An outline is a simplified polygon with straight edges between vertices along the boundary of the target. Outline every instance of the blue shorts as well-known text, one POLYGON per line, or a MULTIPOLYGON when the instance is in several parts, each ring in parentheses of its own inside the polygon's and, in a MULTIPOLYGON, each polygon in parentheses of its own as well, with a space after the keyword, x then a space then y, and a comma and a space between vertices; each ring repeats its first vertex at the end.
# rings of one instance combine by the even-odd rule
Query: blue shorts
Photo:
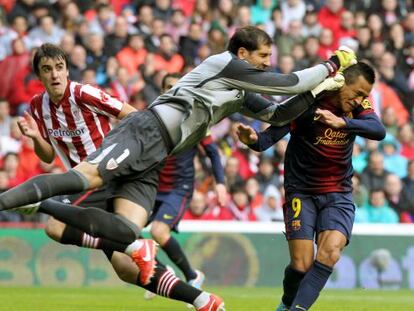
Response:
POLYGON ((317 241, 317 236, 320 232, 328 230, 337 230, 344 234, 349 242, 351 235, 355 214, 355 206, 352 197, 352 193, 349 192, 345 193, 328 193, 316 195, 297 193, 290 193, 286 195, 286 202, 284 205, 284 216, 286 232, 286 237, 288 240, 295 239, 308 239, 317 241))
POLYGON ((183 216, 185 212, 189 206, 192 196, 192 191, 174 190, 168 192, 161 192, 157 193, 156 198, 155 205, 152 213, 149 219, 149 223, 155 220, 162 222, 168 225, 171 229, 176 231, 176 227, 183 216))

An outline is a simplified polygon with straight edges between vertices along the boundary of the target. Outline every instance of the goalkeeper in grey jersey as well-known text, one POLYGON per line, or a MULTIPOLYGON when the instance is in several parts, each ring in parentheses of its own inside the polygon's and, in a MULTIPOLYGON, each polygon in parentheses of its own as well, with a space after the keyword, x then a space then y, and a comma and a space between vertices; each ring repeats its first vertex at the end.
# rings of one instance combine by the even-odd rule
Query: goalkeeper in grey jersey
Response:
POLYGON ((0 195, 0 210, 5 210, 40 201, 56 195, 74 193, 100 187, 106 183, 112 191, 112 205, 121 204, 126 208, 134 209, 140 216, 133 223, 119 216, 98 209, 69 207, 62 203, 60 207, 49 204, 47 200, 37 204, 40 211, 48 214, 93 236, 112 239, 120 246, 113 250, 123 252, 131 256, 141 271, 145 271, 145 284, 150 284, 156 289, 163 272, 158 271, 155 260, 155 251, 143 251, 144 243, 138 238, 141 230, 145 225, 154 203, 158 180, 158 174, 167 155, 177 153, 195 145, 204 137, 211 126, 233 113, 238 112, 277 126, 285 125, 306 110, 320 91, 339 88, 344 83, 340 75, 335 76, 336 71, 341 70, 356 62, 354 53, 348 49, 339 50, 327 61, 308 69, 286 75, 264 71, 270 65, 271 47, 271 39, 264 31, 250 25, 237 30, 230 40, 227 52, 209 57, 201 64, 182 78, 170 91, 157 98, 146 111, 132 113, 121 122, 119 126, 108 134, 100 147, 84 161, 66 173, 56 174, 40 175, 0 195), (300 94, 279 105, 274 104, 255 93, 276 94, 300 94))

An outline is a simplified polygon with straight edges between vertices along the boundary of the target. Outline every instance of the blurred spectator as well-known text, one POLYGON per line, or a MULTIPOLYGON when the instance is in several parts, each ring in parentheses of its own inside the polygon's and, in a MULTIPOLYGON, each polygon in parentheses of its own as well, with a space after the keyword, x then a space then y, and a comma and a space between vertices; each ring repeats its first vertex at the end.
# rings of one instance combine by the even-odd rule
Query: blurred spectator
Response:
POLYGON ((70 80, 80 82, 82 78, 82 72, 86 69, 87 65, 86 61, 87 57, 86 51, 84 47, 80 45, 75 45, 70 55, 69 56, 69 78, 70 80))
POLYGON ((334 40, 336 45, 339 46, 343 44, 344 44, 345 40, 350 38, 354 38, 356 35, 354 16, 353 12, 346 10, 342 12, 340 26, 337 32, 334 33, 334 40))
POLYGON ((410 160, 407 166, 407 176, 402 179, 402 190, 400 199, 403 203, 403 210, 401 214, 401 221, 405 223, 410 223, 414 222, 414 160, 410 160))
POLYGON ((404 210, 404 205, 406 203, 401 200, 402 185, 402 181, 401 180, 397 175, 393 174, 390 174, 386 177, 384 190, 385 196, 391 208, 398 213, 399 213, 404 210))
POLYGON ((345 9, 343 5, 343 0, 326 0, 324 5, 319 11, 318 18, 320 25, 324 28, 330 28, 335 34, 339 30, 341 21, 341 16, 345 9))
MULTIPOLYGON (((187 30, 189 26, 189 22, 186 18, 182 9, 176 8, 173 12, 170 20, 166 21, 166 23, 165 27, 166 33, 169 33, 172 37, 174 41, 175 42, 179 42, 179 38, 182 36, 186 36, 187 34, 187 30)), ((200 25, 200 27, 202 26, 198 22, 194 21, 191 23, 196 23, 200 25)))
POLYGON ((396 117, 395 111, 393 107, 386 107, 386 108, 382 110, 382 114, 381 117, 384 127, 386 128, 386 132, 394 136, 397 136, 398 130, 397 115, 396 117))
POLYGON ((318 21, 318 19, 317 12, 311 7, 306 9, 306 13, 304 17, 302 31, 302 35, 306 38, 311 36, 318 37, 319 37, 322 28, 318 21))
POLYGON ((242 183, 238 183, 234 184, 230 189, 231 199, 227 206, 229 213, 229 219, 239 221, 253 221, 257 220, 252 208, 250 205, 249 198, 245 190, 244 182, 242 183))
POLYGON ((62 37, 61 39, 60 46, 67 55, 70 55, 75 45, 75 38, 73 34, 71 33, 65 33, 62 37))
POLYGON ((173 41, 171 35, 165 34, 160 37, 160 44, 158 52, 154 56, 154 67, 155 71, 165 70, 169 73, 177 72, 181 72, 183 68, 184 64, 184 60, 182 56, 176 52, 176 47, 173 41))
POLYGON ((402 1, 394 0, 380 0, 382 1, 377 1, 381 3, 380 9, 377 12, 386 25, 389 26, 394 23, 399 22, 402 16, 401 11, 399 7, 399 2, 403 2, 402 1))
POLYGON ((111 6, 107 4, 99 4, 96 10, 96 15, 93 20, 89 22, 89 32, 98 34, 103 36, 112 32, 113 31, 116 17, 115 13, 113 11, 111 6))
POLYGON ((322 60, 318 54, 320 45, 319 43, 319 39, 317 37, 311 36, 305 39, 304 45, 306 56, 307 61, 308 59, 308 65, 311 66, 315 64, 320 63, 322 60))
POLYGON ((186 64, 195 64, 195 60, 198 55, 199 47, 201 46, 202 32, 201 25, 197 23, 190 23, 188 34, 185 36, 181 36, 179 40, 179 48, 186 64))
POLYGON ((212 55, 224 52, 226 50, 228 38, 224 29, 216 23, 211 26, 211 27, 208 32, 208 34, 207 38, 209 46, 211 50, 212 55))
POLYGON ((413 160, 414 158, 414 134, 413 127, 411 123, 407 123, 403 125, 402 125, 399 130, 398 135, 399 142, 401 143, 401 155, 405 157, 405 158, 409 160, 413 160))
POLYGON ((142 35, 138 34, 133 34, 129 36, 129 37, 127 46, 122 49, 116 54, 116 58, 121 66, 127 69, 129 75, 134 75, 138 73, 139 67, 140 65, 144 64, 146 56, 148 52, 144 46, 144 41, 142 35))
POLYGON ((159 19, 153 19, 151 29, 151 34, 146 36, 144 42, 145 40, 145 47, 148 51, 152 53, 157 52, 157 51, 160 47, 160 40, 162 35, 166 34, 165 27, 165 21, 161 19, 157 18, 159 19))
POLYGON ((254 209, 259 208, 263 203, 263 195, 260 191, 260 186, 256 178, 254 177, 250 177, 246 182, 245 186, 245 190, 249 198, 250 206, 254 209))
POLYGON ((290 54, 292 47, 296 44, 302 44, 304 40, 304 38, 301 31, 302 27, 302 22, 299 20, 292 20, 289 24, 289 25, 286 32, 279 36, 277 36, 275 41, 277 48, 278 54, 283 55, 290 54))
MULTIPOLYGON (((74 32, 78 23, 82 21, 83 17, 80 13, 78 5, 73 1, 66 1, 68 2, 64 3, 60 13, 62 14, 61 19, 61 27, 67 31, 70 32, 74 32)), ((58 3, 62 1, 60 1, 55 2, 58 3)))
POLYGON ((273 185, 269 185, 266 189, 264 196, 263 202, 262 206, 255 209, 254 212, 256 216, 258 221, 282 221, 284 218, 283 213, 282 202, 282 198, 280 193, 277 187, 273 185))
POLYGON ((267 158, 262 158, 259 164, 259 170, 256 176, 260 186, 260 191, 264 194, 268 186, 272 185, 278 187, 280 184, 278 174, 275 173, 275 169, 273 165, 272 160, 267 158))
POLYGON ((364 170, 367 165, 367 154, 365 150, 365 139, 359 136, 357 136, 354 143, 353 148, 352 160, 352 164, 354 171, 355 172, 359 174, 364 170))
POLYGON ((239 174, 240 164, 240 162, 238 158, 234 157, 229 157, 226 162, 224 169, 225 175, 226 185, 227 189, 231 189, 235 184, 239 184, 243 182, 243 180, 239 174))
POLYGON ((376 42, 385 41, 386 34, 385 32, 384 25, 382 20, 378 14, 370 14, 367 19, 367 24, 371 32, 371 35, 372 41, 376 42))
POLYGON ((322 28, 319 38, 319 45, 318 56, 322 59, 326 59, 330 57, 336 49, 337 48, 337 44, 335 43, 333 30, 329 28, 322 28))
POLYGON ((2 136, 6 136, 6 137, 10 136, 10 130, 12 119, 10 115, 10 107, 8 101, 4 98, 0 98, 0 137, 2 136))
POLYGON ((280 6, 282 17, 282 28, 285 29, 287 28, 291 21, 296 20, 303 20, 304 17, 306 12, 306 5, 304 0, 287 0, 281 2, 280 6))
POLYGON ((145 86, 145 82, 142 79, 138 74, 131 78, 130 77, 126 68, 120 66, 117 71, 116 79, 110 84, 111 88, 111 95, 117 98, 123 102, 129 102, 130 97, 134 94, 140 91, 145 86))
MULTIPOLYGON (((0 211, 0 222, 17 222, 21 221, 22 217, 18 214, 13 212, 2 211, 1 213, 0 211)), ((6 191, 10 188, 9 185, 9 181, 8 176, 5 170, 4 169, 0 169, 0 193, 6 191)))
POLYGON ((12 49, 13 51, 11 55, 7 56, 4 60, 0 62, 0 72, 2 73, 0 76, 0 97, 8 99, 14 91, 13 86, 16 79, 16 74, 22 69, 28 65, 30 61, 30 54, 24 44, 24 40, 17 38, 12 43, 12 49))
POLYGON ((152 28, 152 23, 154 18, 153 13, 152 7, 148 5, 144 5, 139 8, 137 24, 136 25, 138 32, 144 36, 151 35, 152 31, 151 26, 152 28))
POLYGON ((35 46, 39 46, 44 43, 48 43, 59 44, 61 41, 65 31, 57 25, 55 23, 52 16, 43 16, 39 21, 39 26, 36 27, 29 31, 29 37, 35 46))
POLYGON ((262 24, 264 24, 270 20, 272 11, 277 2, 276 0, 257 0, 255 5, 251 7, 251 21, 253 25, 262 24))
POLYGON ((22 183, 27 179, 20 168, 19 167, 20 161, 19 157, 17 153, 10 152, 6 154, 5 154, 3 158, 3 168, 7 175, 9 181, 8 186, 9 188, 14 187, 22 183))
POLYGON ((407 159, 401 156, 400 152, 401 146, 397 139, 391 134, 387 134, 385 138, 380 142, 379 146, 379 150, 383 153, 384 157, 384 166, 385 170, 391 173, 395 174, 401 178, 405 176, 406 174, 407 163, 407 159))
POLYGON ((372 189, 384 189, 385 179, 389 172, 384 169, 384 158, 383 154, 378 151, 374 151, 369 154, 368 160, 368 165, 361 174, 361 182, 369 191, 372 189))
POLYGON ((357 27, 355 36, 358 41, 357 57, 360 59, 364 59, 369 58, 370 51, 371 35, 370 29, 366 25, 362 25, 357 27))
POLYGON ((364 207, 357 210, 359 214, 358 218, 361 222, 374 223, 386 223, 391 224, 399 222, 399 218, 397 212, 392 209, 389 205, 385 197, 385 192, 381 189, 373 189, 370 193, 369 201, 364 207))
POLYGON ((115 18, 114 30, 108 34, 104 38, 104 54, 108 56, 114 56, 126 45, 128 37, 128 22, 123 16, 119 16, 115 18))
POLYGON ((362 183, 361 185, 360 177, 358 174, 354 174, 352 178, 353 193, 352 191, 353 199, 355 204, 358 209, 362 207, 367 203, 369 198, 368 194, 368 190, 366 188, 362 183))
MULTIPOLYGON (((31 49, 33 45, 32 40, 27 34, 28 26, 27 19, 25 16, 17 15, 11 21, 10 27, 6 27, 5 25, 0 27, 0 62, 9 55, 13 54, 13 49, 12 44, 14 40, 18 38, 22 39, 27 50, 31 49)), ((0 17, 0 26, 2 22, 0 17)))
POLYGON ((83 84, 87 84, 91 85, 95 87, 99 87, 96 81, 96 73, 95 69, 87 67, 81 73, 81 78, 80 82, 83 84))
POLYGON ((87 42, 86 46, 87 50, 86 63, 87 66, 94 69, 96 71, 97 79, 97 83, 100 85, 104 85, 106 78, 105 71, 107 62, 109 58, 108 54, 106 52, 104 45, 104 38, 102 35, 95 33, 89 33, 86 38, 87 38, 87 42))
POLYGON ((164 21, 166 21, 170 20, 173 14, 173 9, 171 4, 171 0, 155 0, 154 2, 153 11, 154 17, 157 18, 161 19, 164 21))

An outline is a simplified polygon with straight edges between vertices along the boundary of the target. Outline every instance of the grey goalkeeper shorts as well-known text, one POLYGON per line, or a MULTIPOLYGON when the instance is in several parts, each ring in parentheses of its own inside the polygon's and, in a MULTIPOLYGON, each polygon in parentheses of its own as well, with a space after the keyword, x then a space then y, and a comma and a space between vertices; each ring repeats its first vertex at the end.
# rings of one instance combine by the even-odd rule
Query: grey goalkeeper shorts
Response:
POLYGON ((163 166, 164 161, 172 147, 167 133, 155 113, 150 110, 145 110, 132 113, 122 120, 118 127, 109 132, 105 138, 100 148, 87 157, 87 162, 98 165, 98 170, 109 190, 112 198, 119 197, 127 199, 144 207, 147 211, 151 211, 154 205, 158 184, 158 179, 159 173, 163 166))

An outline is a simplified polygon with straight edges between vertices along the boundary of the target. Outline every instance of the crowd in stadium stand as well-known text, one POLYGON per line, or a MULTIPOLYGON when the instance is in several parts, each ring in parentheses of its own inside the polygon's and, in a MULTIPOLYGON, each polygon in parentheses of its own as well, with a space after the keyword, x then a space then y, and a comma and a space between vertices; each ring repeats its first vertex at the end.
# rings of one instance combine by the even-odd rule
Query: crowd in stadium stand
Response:
MULTIPOLYGON (((354 170, 354 197, 357 208, 356 223, 410 223, 414 222, 414 35, 414 1, 406 0, 312 0, 76 0, 0 0, 0 192, 8 189, 37 174, 62 171, 63 167, 59 161, 49 164, 41 162, 35 154, 29 139, 22 136, 16 124, 16 118, 26 110, 33 95, 43 91, 43 87, 31 68, 31 52, 44 42, 60 44, 69 57, 70 80, 96 85, 139 109, 143 109, 159 95, 161 80, 166 73, 189 71, 210 55, 224 51, 228 40, 236 28, 250 24, 256 25, 266 30, 274 40, 271 71, 287 73, 314 65, 327 58, 339 45, 347 45, 355 50, 359 59, 369 62, 375 67, 378 79, 369 97, 387 130, 387 137, 379 143, 360 138, 356 140, 353 158, 354 170)), ((260 154, 252 151, 238 141, 235 132, 236 122, 244 122, 259 130, 268 125, 235 114, 231 119, 226 119, 213 128, 212 134, 221 151, 229 197, 227 206, 218 206, 213 192, 210 165, 202 155, 196 158, 196 188, 190 208, 183 219, 259 221, 279 221, 283 219, 283 160, 288 138, 281 140, 272 148, 260 154)), ((43 215, 27 216, 4 212, 0 216, 0 221, 44 221, 43 215)), ((284 100, 284 96, 276 96, 272 99, 276 102, 284 100)))

